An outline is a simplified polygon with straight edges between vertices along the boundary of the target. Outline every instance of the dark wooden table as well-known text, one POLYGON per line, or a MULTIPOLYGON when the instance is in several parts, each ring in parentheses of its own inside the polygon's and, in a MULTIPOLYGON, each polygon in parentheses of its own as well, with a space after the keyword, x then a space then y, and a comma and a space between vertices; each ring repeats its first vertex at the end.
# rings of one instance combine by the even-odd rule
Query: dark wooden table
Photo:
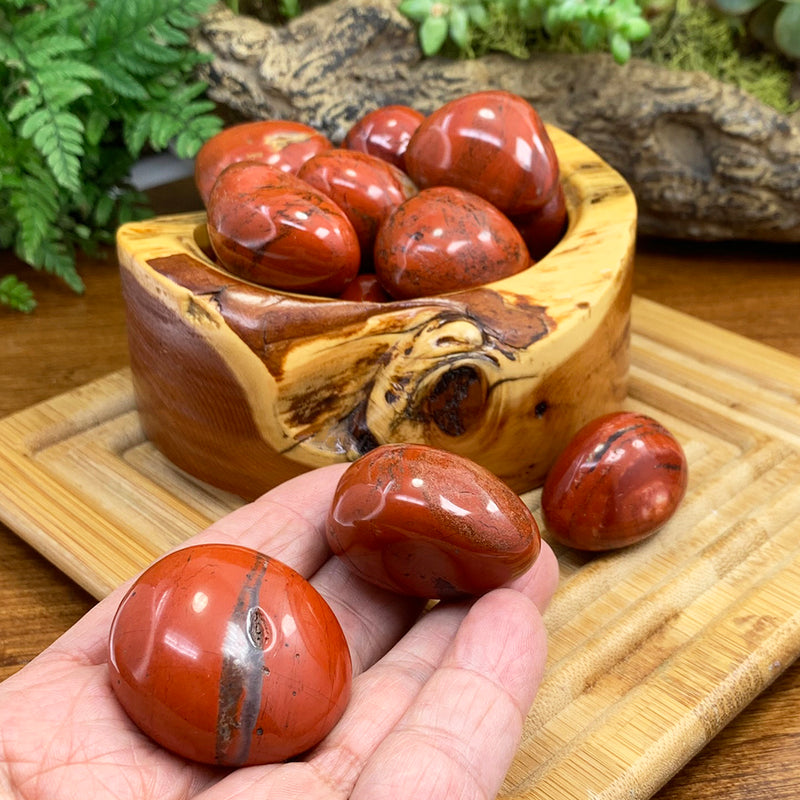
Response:
MULTIPOLYGON (((31 316, 0 309, 0 418, 127 365, 124 312, 114 254, 109 251, 104 259, 83 258, 78 266, 87 286, 84 296, 76 296, 56 279, 27 270, 6 251, 0 251, 0 276, 13 271, 30 282, 40 305, 31 316)), ((800 247, 734 243, 707 245, 641 240, 637 250, 635 276, 636 293, 800 357, 800 247)), ((796 662, 659 792, 656 800, 779 800, 800 797, 800 663, 796 662)), ((10 676, 54 640, 91 607, 95 601, 4 526, 0 525, 0 680, 10 676)), ((189 210, 197 206, 191 187, 185 181, 152 193, 158 212, 189 210)))

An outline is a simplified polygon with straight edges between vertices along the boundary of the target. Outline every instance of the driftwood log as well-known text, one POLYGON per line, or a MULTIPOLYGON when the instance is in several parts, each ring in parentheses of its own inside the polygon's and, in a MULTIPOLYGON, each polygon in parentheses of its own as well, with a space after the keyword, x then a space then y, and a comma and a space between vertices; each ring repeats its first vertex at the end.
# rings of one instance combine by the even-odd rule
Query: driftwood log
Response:
POLYGON ((632 261, 636 220, 635 198, 622 178, 583 144, 562 131, 550 129, 559 159, 570 222, 565 236, 549 254, 525 271, 485 286, 434 297, 381 303, 359 303, 283 293, 233 278, 208 253, 204 213, 125 224, 118 232, 118 250, 127 315, 132 373, 138 410, 147 437, 175 464, 203 480, 246 497, 254 497, 291 476, 312 467, 354 459, 378 444, 401 441, 428 443, 474 459, 521 492, 535 487, 577 428, 602 413, 619 408, 627 393, 632 261))
POLYGON ((282 26, 270 26, 252 17, 237 16, 221 5, 206 17, 198 32, 197 48, 214 55, 202 74, 210 85, 210 97, 245 118, 289 117, 313 125, 337 142, 360 115, 380 105, 399 103, 411 105, 426 113, 455 96, 487 88, 503 88, 527 98, 547 121, 575 135, 615 167, 631 185, 639 205, 639 233, 694 240, 745 239, 800 243, 800 119, 780 114, 745 93, 702 74, 673 71, 636 59, 621 68, 607 55, 540 55, 523 62, 498 54, 471 61, 422 59, 413 25, 387 0, 333 0, 282 26))

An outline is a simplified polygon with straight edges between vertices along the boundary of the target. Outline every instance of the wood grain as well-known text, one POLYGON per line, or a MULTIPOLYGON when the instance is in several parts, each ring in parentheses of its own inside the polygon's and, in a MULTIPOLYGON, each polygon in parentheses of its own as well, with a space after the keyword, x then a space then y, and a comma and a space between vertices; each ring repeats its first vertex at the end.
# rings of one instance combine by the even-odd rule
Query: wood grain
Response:
MULTIPOLYGON (((15 272, 33 284, 40 306, 33 316, 23 316, 0 310, 0 417, 9 414, 127 365, 123 307, 113 257, 108 253, 105 260, 84 259, 80 268, 88 291, 78 298, 49 276, 26 270, 7 253, 0 251, 0 274, 15 272)), ((795 249, 736 243, 703 246, 641 240, 636 253, 634 292, 800 357, 800 323, 797 316, 797 301, 800 296, 800 256, 795 249)), ((655 796, 656 800, 780 800, 797 797, 800 777, 796 756, 800 746, 800 665, 797 661, 744 710, 655 796)), ((0 677, 7 677, 40 652, 93 604, 93 599, 4 526, 0 526, 0 677)), ((189 211, 198 207, 190 181, 154 191, 158 213, 189 211)))
POLYGON ((622 177, 574 137, 549 126, 570 219, 565 235, 547 255, 528 268, 482 286, 431 297, 361 303, 285 293, 236 278, 218 265, 205 239, 205 214, 172 215, 124 225, 116 235, 128 321, 130 360, 139 413, 148 436, 176 465, 205 480, 252 499, 307 467, 355 459, 376 444, 406 440, 446 448, 491 470, 518 492, 538 486, 560 450, 584 423, 616 408, 625 396, 636 201, 622 177))
MULTIPOLYGON (((550 643, 550 663, 501 796, 523 800, 648 798, 800 654, 800 492, 800 360, 637 297, 633 307, 630 393, 626 405, 662 420, 681 439, 690 464, 690 489, 677 514, 658 535, 634 547, 603 556, 586 556, 555 545, 562 571, 561 585, 546 616, 550 643)), ((0 456, 0 517, 95 596, 101 597, 165 551, 243 502, 179 472, 148 442, 135 409, 130 373, 124 369, 3 420, 0 431, 8 450, 0 456)), ((539 491, 524 496, 538 514, 539 491)))

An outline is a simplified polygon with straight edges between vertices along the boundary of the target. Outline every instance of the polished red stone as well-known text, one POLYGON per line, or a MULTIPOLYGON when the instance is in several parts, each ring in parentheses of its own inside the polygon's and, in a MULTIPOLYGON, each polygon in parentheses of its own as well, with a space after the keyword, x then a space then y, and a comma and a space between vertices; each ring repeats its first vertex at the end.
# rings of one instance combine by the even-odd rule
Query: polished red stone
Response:
POLYGON ((343 141, 343 147, 373 155, 386 161, 401 169, 405 168, 404 154, 410 139, 424 118, 422 113, 408 106, 396 104, 382 107, 369 112, 355 123, 347 133, 343 141))
POLYGON ((399 206, 385 221, 378 232, 373 255, 375 272, 388 293, 398 299, 435 295, 475 287, 509 276, 527 268, 530 263, 528 251, 520 234, 509 220, 487 201, 471 193, 449 187, 434 187, 422 191, 399 206))
POLYGON ((547 530, 559 541, 574 548, 593 551, 619 548, 639 541, 654 533, 674 514, 685 494, 688 477, 687 462, 682 447, 668 430, 649 416, 633 412, 616 412, 591 421, 573 437, 549 471, 541 495, 542 510, 547 530))
POLYGON ((295 174, 304 161, 316 154, 332 147, 332 143, 323 135, 310 126, 298 122, 282 120, 260 120, 231 126, 207 140, 198 152, 195 161, 195 182, 204 205, 207 205, 209 196, 214 183, 224 168, 239 161, 256 161, 295 174))
POLYGON ((559 170, 557 157, 548 133, 535 109, 521 97, 504 91, 485 91, 462 96, 443 105, 423 120, 410 140, 405 155, 406 170, 419 188, 443 185, 453 186, 479 194, 507 215, 525 214, 543 206, 550 198, 558 183, 559 170))
POLYGON ((353 571, 367 581, 402 594, 428 598, 449 598, 481 594, 509 581, 529 568, 540 552, 540 535, 534 517, 520 498, 497 477, 468 459, 429 446, 413 444, 381 445, 348 466, 337 487, 328 520, 327 537, 333 552, 344 560, 353 571))
POLYGON ((341 299, 357 302, 388 302, 391 298, 381 285, 374 273, 361 273, 350 283, 340 295, 341 299))
POLYGON ((362 255, 371 254, 378 228, 391 211, 417 193, 417 188, 404 172, 387 162, 369 154, 343 149, 331 149, 309 159, 298 171, 298 177, 310 184, 335 202, 348 217, 358 237, 362 255))
POLYGON ((511 220, 522 236, 527 246, 532 260, 537 261, 544 257, 562 238, 566 230, 568 219, 564 192, 562 187, 559 183, 548 202, 541 208, 520 217, 515 217, 511 220))
POLYGON ((286 565, 250 549, 233 545, 209 544, 180 549, 155 562, 134 583, 119 605, 109 636, 109 669, 111 684, 124 709, 139 728, 164 747, 184 757, 205 763, 232 766, 277 762, 299 754, 319 742, 339 719, 348 701, 351 683, 351 659, 342 629, 328 604, 308 582, 286 565))
POLYGON ((360 249, 355 231, 343 211, 330 199, 298 177, 255 162, 238 162, 223 170, 212 189, 207 210, 209 239, 221 264, 233 274, 267 287, 296 292, 336 296, 350 283, 360 269, 360 249))

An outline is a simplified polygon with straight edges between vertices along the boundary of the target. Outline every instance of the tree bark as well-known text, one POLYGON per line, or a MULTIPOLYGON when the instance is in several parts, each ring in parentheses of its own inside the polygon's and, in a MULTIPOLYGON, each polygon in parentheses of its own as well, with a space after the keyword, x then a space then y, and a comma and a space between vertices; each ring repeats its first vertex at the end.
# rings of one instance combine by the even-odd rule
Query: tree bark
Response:
POLYGON ((271 26, 218 5, 204 20, 198 32, 197 47, 214 55, 203 71, 212 98, 244 118, 292 118, 308 123, 338 142, 357 119, 371 109, 391 103, 409 104, 426 113, 458 95, 490 88, 509 90, 528 99, 545 120, 575 135, 618 170, 631 185, 639 205, 639 234, 696 240, 746 239, 781 242, 800 242, 800 119, 783 115, 744 92, 702 73, 673 71, 636 58, 620 67, 606 54, 564 55, 538 54, 525 61, 494 53, 475 60, 425 59, 421 54, 413 24, 398 12, 391 0, 333 0, 282 26, 271 26))

